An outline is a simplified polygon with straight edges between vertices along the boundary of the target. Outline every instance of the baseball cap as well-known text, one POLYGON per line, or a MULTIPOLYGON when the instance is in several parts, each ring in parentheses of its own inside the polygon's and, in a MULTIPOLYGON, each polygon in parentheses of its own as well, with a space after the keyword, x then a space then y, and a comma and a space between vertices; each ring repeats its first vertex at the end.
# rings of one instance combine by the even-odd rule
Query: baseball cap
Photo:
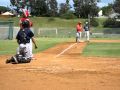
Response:
POLYGON ((81 24, 81 22, 78 22, 78 24, 81 24))

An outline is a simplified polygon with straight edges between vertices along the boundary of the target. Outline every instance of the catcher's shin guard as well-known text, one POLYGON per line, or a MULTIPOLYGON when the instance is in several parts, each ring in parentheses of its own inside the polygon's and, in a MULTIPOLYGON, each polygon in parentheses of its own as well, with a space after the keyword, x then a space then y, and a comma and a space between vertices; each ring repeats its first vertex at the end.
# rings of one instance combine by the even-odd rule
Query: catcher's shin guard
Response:
POLYGON ((24 56, 20 54, 18 54, 17 56, 16 54, 16 59, 18 62, 19 63, 29 63, 31 60, 31 58, 27 58, 24 56))
POLYGON ((25 51, 26 49, 26 47, 22 47, 24 48, 20 48, 19 54, 17 54, 13 56, 9 59, 6 60, 6 63, 18 64, 19 63, 29 63, 31 60, 31 58, 27 58, 26 55, 27 52, 25 51))
POLYGON ((30 63, 31 59, 32 58, 28 58, 21 56, 23 55, 16 54, 18 55, 13 56, 9 59, 6 60, 6 64, 10 63, 14 64, 23 63, 30 63))
POLYGON ((14 56, 10 57, 12 58, 6 60, 6 64, 10 63, 14 64, 18 64, 17 58, 14 56))

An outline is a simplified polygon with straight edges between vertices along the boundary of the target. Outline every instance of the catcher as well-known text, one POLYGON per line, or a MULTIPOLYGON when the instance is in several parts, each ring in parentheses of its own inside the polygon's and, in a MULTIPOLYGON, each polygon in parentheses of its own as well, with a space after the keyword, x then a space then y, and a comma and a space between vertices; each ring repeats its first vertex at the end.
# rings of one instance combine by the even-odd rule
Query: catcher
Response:
MULTIPOLYGON (((19 22, 20 28, 21 29, 23 29, 22 25, 22 21, 23 22, 26 20, 30 21, 29 22, 29 27, 30 29, 33 25, 33 24, 29 18, 28 19, 29 15, 29 11, 25 9, 21 9, 22 11, 22 17, 21 17, 19 22)), ((33 55, 32 50, 33 45, 32 44, 33 42, 30 38, 30 48, 31 46, 30 50, 30 54, 32 59, 35 59, 33 55)))
POLYGON ((35 50, 37 47, 37 46, 35 42, 34 35, 34 33, 30 30, 29 25, 30 25, 28 20, 24 20, 26 21, 22 22, 22 25, 23 29, 20 29, 16 37, 17 41, 18 45, 19 43, 19 48, 17 50, 17 54, 11 57, 10 59, 6 60, 6 63, 16 63, 14 64, 21 63, 29 63, 31 61, 30 48, 30 40, 31 38, 35 46, 35 50))

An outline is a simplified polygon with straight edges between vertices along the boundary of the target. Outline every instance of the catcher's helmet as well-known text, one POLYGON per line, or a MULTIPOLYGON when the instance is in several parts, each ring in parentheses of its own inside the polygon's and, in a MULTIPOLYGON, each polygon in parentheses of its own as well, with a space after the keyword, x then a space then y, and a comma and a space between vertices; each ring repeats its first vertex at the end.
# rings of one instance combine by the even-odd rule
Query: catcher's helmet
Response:
POLYGON ((22 27, 24 28, 28 28, 30 26, 30 22, 28 20, 24 20, 22 23, 22 27))

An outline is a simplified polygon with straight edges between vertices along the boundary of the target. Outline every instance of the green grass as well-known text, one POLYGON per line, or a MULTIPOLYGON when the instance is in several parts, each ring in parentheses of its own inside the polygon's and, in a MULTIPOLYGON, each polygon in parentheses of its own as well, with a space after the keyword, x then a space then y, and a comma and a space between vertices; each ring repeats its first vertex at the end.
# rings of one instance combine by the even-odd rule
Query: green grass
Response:
MULTIPOLYGON (((49 28, 50 26, 50 28, 57 27, 73 27, 71 28, 75 27, 79 20, 80 21, 84 23, 85 19, 71 19, 69 20, 57 18, 52 17, 54 18, 50 17, 30 17, 30 19, 33 23, 33 26, 36 27, 45 27, 49 28)), ((7 18, 0 17, 0 21, 6 21, 10 19, 14 21, 14 25, 17 26, 19 25, 19 19, 21 19, 17 17, 7 18)))
MULTIPOLYGON (((56 17, 57 18, 53 17, 29 17, 32 22, 33 22, 33 26, 35 29, 36 30, 39 28, 58 28, 58 29, 62 27, 63 28, 72 28, 70 29, 74 28, 75 30, 76 25, 78 22, 78 21, 82 22, 83 26, 85 24, 83 23, 87 20, 85 19, 80 19, 82 18, 78 19, 72 19, 66 20, 68 19, 63 19, 56 17)), ((91 27, 91 31, 94 32, 104 32, 102 31, 106 28, 103 28, 103 22, 107 19, 103 18, 97 18, 98 23, 99 21, 99 26, 97 27, 91 27)), ((4 18, 6 17, 0 17, 0 21, 4 21, 13 20, 14 22, 14 26, 19 26, 19 23, 20 17, 14 17, 8 18, 9 17, 4 18)))
MULTIPOLYGON (((83 54, 85 56, 94 56, 109 57, 120 57, 120 43, 88 43, 87 47, 84 49, 83 54)), ((70 42, 73 41, 73 38, 37 38, 36 40, 38 47, 38 49, 33 49, 33 52, 36 53, 43 51, 56 45, 60 43, 66 42, 70 42)), ((16 40, 0 40, 0 55, 10 54, 14 54, 16 53, 16 49, 18 46, 16 40)))
POLYGON ((108 19, 106 18, 98 18, 97 21, 99 21, 99 25, 98 28, 102 28, 103 26, 103 22, 104 22, 108 19))
POLYGON ((95 56, 108 57, 120 57, 120 43, 89 43, 85 49, 83 51, 83 55, 86 56, 95 56))
POLYGON ((38 49, 34 49, 33 52, 35 53, 43 51, 56 45, 60 43, 67 42, 73 40, 70 38, 39 38, 41 39, 37 39, 37 41, 38 49))
POLYGON ((15 53, 17 46, 17 44, 15 40, 9 41, 11 40, 0 40, 0 54, 8 54, 15 53))
MULTIPOLYGON (((36 39, 37 45, 38 45, 38 49, 33 49, 34 54, 35 53, 43 51, 58 44, 64 42, 69 41, 72 39, 64 38, 38 38, 40 39, 36 39)), ((16 49, 18 46, 17 42, 15 41, 17 40, 0 40, 0 55, 9 54, 15 54, 16 53, 16 49)))

